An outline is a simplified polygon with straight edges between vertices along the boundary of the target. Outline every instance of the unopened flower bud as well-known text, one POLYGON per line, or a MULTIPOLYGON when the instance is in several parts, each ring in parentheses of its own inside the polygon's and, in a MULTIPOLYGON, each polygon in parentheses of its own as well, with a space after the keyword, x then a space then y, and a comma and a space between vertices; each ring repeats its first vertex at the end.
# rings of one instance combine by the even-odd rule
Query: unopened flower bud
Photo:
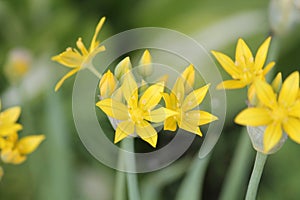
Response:
POLYGON ((153 72, 153 67, 151 63, 152 63, 152 58, 149 51, 147 50, 145 50, 140 60, 139 65, 140 65, 138 69, 139 74, 144 77, 150 76, 153 72))
POLYGON ((128 72, 132 69, 132 65, 130 61, 130 59, 131 58, 127 57, 125 58, 121 61, 119 63, 116 67, 114 71, 114 74, 117 79, 120 80, 122 76, 128 72))
POLYGON ((110 97, 115 90, 117 85, 117 82, 113 74, 109 69, 103 76, 100 81, 99 86, 100 92, 100 96, 102 99, 110 97))

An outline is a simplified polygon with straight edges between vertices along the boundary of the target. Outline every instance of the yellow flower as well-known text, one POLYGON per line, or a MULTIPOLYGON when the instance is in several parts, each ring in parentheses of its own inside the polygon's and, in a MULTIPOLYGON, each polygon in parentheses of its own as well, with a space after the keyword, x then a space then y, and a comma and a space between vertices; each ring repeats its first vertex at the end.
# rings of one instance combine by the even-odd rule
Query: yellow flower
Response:
POLYGON ((184 88, 186 93, 190 92, 193 88, 195 80, 195 72, 194 67, 191 63, 182 73, 181 77, 185 80, 184 83, 184 88))
POLYGON ((281 89, 278 95, 273 91, 272 86, 265 82, 260 80, 256 81, 255 84, 256 92, 261 106, 255 107, 251 107, 244 110, 235 118, 235 122, 242 125, 253 126, 266 126, 264 133, 263 139, 264 151, 266 153, 270 151, 279 141, 282 137, 283 131, 293 140, 298 143, 300 143, 300 101, 297 97, 299 90, 299 72, 293 72, 283 83, 281 89))
MULTIPOLYGON (((14 107, 7 109, 0 113, 0 137, 4 137, 9 135, 22 129, 22 125, 16 123, 19 117, 21 112, 21 108, 19 107, 14 107)), ((1 102, 0 104, 0 110, 1 108, 1 102)))
POLYGON ((151 146, 156 147, 157 141, 157 133, 150 123, 151 121, 156 123, 164 121, 168 117, 175 114, 174 112, 167 109, 163 108, 154 109, 161 99, 164 88, 164 83, 158 83, 151 86, 146 90, 140 98, 139 97, 137 84, 133 78, 132 74, 128 73, 129 74, 125 75, 123 83, 121 87, 123 95, 127 103, 127 106, 121 102, 111 98, 106 99, 99 101, 96 105, 105 112, 106 115, 115 119, 121 121, 117 126, 115 134, 114 143, 116 143, 128 136, 134 133, 141 137, 144 141, 148 142, 151 146))
POLYGON ((52 57, 52 60, 56 61, 63 65, 72 69, 72 70, 67 73, 56 85, 55 87, 55 91, 57 91, 62 85, 64 81, 76 73, 80 70, 85 68, 88 67, 93 58, 96 54, 105 50, 105 46, 99 46, 100 42, 97 39, 99 33, 104 23, 106 17, 102 17, 97 26, 93 37, 90 46, 88 50, 82 41, 82 38, 79 38, 76 43, 77 46, 80 51, 74 48, 73 49, 70 47, 60 54, 56 56, 52 57))
POLYGON ((1 151, 1 158, 3 162, 7 163, 16 164, 20 164, 24 162, 26 160, 26 156, 34 151, 40 144, 45 138, 45 136, 43 135, 35 135, 27 136, 19 140, 18 139, 18 134, 16 133, 11 134, 13 135, 8 136, 6 140, 3 141, 3 137, 2 139, 0 147, 1 151))
POLYGON ((174 131, 177 129, 177 125, 182 129, 196 134, 202 137, 202 133, 199 127, 200 126, 211 122, 217 120, 217 117, 205 111, 199 110, 194 110, 195 107, 201 104, 207 93, 209 87, 209 83, 205 86, 195 90, 190 93, 184 98, 185 94, 184 85, 184 80, 180 76, 177 80, 170 94, 164 93, 162 94, 166 104, 166 108, 177 112, 177 115, 172 116, 167 118, 164 123, 164 130, 169 130, 174 131))
POLYGON ((115 90, 117 86, 117 82, 116 79, 113 74, 109 69, 102 77, 99 84, 100 93, 100 97, 103 98, 105 98, 110 97, 115 90))
POLYGON ((218 89, 235 89, 242 88, 246 86, 250 86, 249 93, 253 94, 252 89, 254 88, 253 84, 257 79, 264 80, 266 75, 272 68, 275 64, 275 62, 271 62, 263 69, 266 59, 271 39, 269 36, 259 48, 254 58, 249 48, 243 39, 239 39, 237 45, 236 49, 235 62, 230 58, 226 55, 220 52, 212 51, 212 53, 221 65, 226 72, 231 76, 233 80, 228 80, 224 81, 217 86, 218 89))

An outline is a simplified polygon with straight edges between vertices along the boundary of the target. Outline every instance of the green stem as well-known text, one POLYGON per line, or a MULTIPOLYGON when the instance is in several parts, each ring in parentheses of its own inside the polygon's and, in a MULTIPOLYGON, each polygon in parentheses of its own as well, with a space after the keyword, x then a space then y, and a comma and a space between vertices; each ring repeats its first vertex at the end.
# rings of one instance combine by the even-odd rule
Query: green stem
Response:
POLYGON ((176 200, 186 199, 193 200, 197 200, 202 199, 202 187, 208 163, 209 163, 211 155, 211 153, 205 157, 201 159, 196 154, 196 160, 195 158, 188 173, 186 177, 183 181, 176 197, 176 200))
MULTIPOLYGON (((117 171, 116 178, 116 183, 115 196, 115 200, 124 200, 126 199, 125 195, 124 195, 126 191, 125 187, 126 181, 126 176, 125 172, 119 171, 117 171)), ((124 164, 124 155, 122 151, 121 150, 119 156, 118 161, 118 165, 120 169, 122 169, 124 164)), ((121 141, 121 147, 123 150, 124 142, 124 141, 121 141)))
POLYGON ((255 200, 256 198, 258 186, 260 182, 261 177, 266 160, 267 159, 267 155, 260 152, 257 152, 254 167, 251 176, 248 186, 246 197, 245 199, 248 200, 255 200))
POLYGON ((239 139, 237 148, 234 154, 234 157, 224 181, 223 186, 220 197, 220 200, 225 200, 230 199, 232 200, 241 199, 241 190, 246 183, 246 174, 247 176, 249 169, 250 171, 250 162, 252 162, 253 155, 252 146, 246 128, 243 128, 239 139))
POLYGON ((94 75, 98 77, 98 79, 101 79, 102 76, 96 69, 93 65, 94 64, 90 64, 88 67, 88 68, 94 75))
MULTIPOLYGON (((128 156, 126 159, 126 166, 127 170, 133 171, 132 172, 128 172, 126 173, 127 177, 128 192, 129 198, 131 200, 140 200, 140 196, 139 192, 138 183, 137 173, 134 172, 135 170, 135 160, 134 156, 128 156)), ((123 141, 125 149, 130 152, 134 153, 134 138, 127 138, 123 141)))

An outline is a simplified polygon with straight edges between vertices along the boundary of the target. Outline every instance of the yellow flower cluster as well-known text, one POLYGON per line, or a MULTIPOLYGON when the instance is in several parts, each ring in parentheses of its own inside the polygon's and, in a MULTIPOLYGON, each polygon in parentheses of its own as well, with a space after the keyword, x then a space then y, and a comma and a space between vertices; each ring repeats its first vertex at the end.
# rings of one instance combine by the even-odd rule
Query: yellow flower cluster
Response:
MULTIPOLYGON (((165 90, 165 75, 154 84, 150 84, 143 80, 138 84, 133 74, 131 73, 132 65, 128 56, 117 65, 114 71, 115 75, 110 71, 106 72, 100 81, 99 87, 101 100, 96 105, 109 117, 117 120, 114 142, 116 143, 129 136, 136 134, 143 140, 149 143, 151 146, 156 147, 158 138, 157 132, 152 123, 164 123, 164 130, 176 131, 177 127, 196 134, 202 136, 199 126, 210 123, 218 118, 209 113, 204 111, 194 109, 202 102, 208 91, 208 85, 190 92, 194 84, 194 79, 195 71, 191 64, 176 81, 171 92, 167 93, 165 90), (158 105, 162 98, 165 102, 165 106, 158 105)), ((152 59, 148 50, 146 50, 140 59, 138 71, 142 77, 147 77, 153 72, 152 59)))
POLYGON ((235 119, 236 124, 255 127, 264 126, 264 131, 260 137, 263 141, 263 149, 256 149, 266 154, 270 152, 279 142, 283 135, 283 134, 287 134, 291 139, 300 144, 300 103, 299 72, 297 71, 288 76, 284 82, 282 83, 281 73, 279 73, 271 84, 266 81, 265 76, 274 65, 275 63, 271 62, 262 70, 266 59, 271 38, 269 37, 261 46, 258 50, 254 59, 251 52, 245 42, 241 39, 239 39, 236 50, 236 62, 234 62, 227 56, 221 53, 216 52, 212 52, 223 68, 232 76, 233 80, 225 81, 220 84, 218 88, 235 89, 249 86, 248 91, 248 95, 249 107, 239 113, 235 119))
MULTIPOLYGON (((19 139, 18 135, 18 131, 22 130, 22 125, 17 123, 19 117, 21 112, 21 107, 12 107, 1 112, 0 115, 0 155, 2 162, 6 163, 15 164, 19 164, 23 163, 26 159, 27 155, 33 152, 40 144, 46 137, 43 135, 33 135, 24 137, 19 139)), ((3 170, 0 166, 0 178, 3 174, 3 170)), ((1 110, 1 104, 0 107, 1 110)))

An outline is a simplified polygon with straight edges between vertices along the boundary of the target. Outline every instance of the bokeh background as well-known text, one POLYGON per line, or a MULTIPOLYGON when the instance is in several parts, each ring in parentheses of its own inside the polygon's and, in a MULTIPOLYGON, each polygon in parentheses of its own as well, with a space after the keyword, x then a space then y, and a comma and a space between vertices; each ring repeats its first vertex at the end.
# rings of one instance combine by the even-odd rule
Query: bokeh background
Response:
MULTIPOLYGON (((22 106, 22 113, 20 121, 24 126, 21 135, 44 133, 47 138, 36 152, 32 154, 24 164, 18 166, 1 164, 5 170, 5 174, 0 184, 0 199, 7 200, 93 200, 97 199, 109 200, 114 198, 114 186, 116 171, 105 166, 92 157, 85 148, 77 135, 72 116, 72 89, 74 77, 67 81, 59 92, 54 93, 54 85, 67 69, 51 61, 51 56, 63 51, 67 46, 74 46, 79 35, 88 43, 94 32, 95 25, 102 16, 106 16, 107 20, 99 37, 103 40, 119 32, 134 28, 150 26, 173 29, 189 35, 205 47, 208 51, 212 49, 222 51, 233 57, 237 39, 242 36, 254 52, 269 34, 275 35, 271 45, 271 56, 278 62, 272 71, 273 75, 279 71, 283 72, 283 77, 300 68, 300 2, 288 0, 283 1, 265 1, 257 0, 247 1, 229 0, 225 1, 219 0, 124 0, 89 0, 85 1, 75 0, 0 0, 0 89, 3 109, 17 104, 22 106)), ((233 156, 238 151, 237 144, 241 137, 241 128, 233 123, 233 118, 245 105, 246 90, 227 91, 227 115, 224 130, 211 156, 203 186, 202 199, 219 199, 233 156)), ((299 157, 300 145, 288 140, 279 152, 269 157, 262 178, 257 199, 299 199, 300 165, 299 157)), ((188 151, 177 161, 170 166, 160 171, 139 175, 142 199, 175 199, 175 195, 200 147, 202 139, 197 137, 188 151)), ((255 153, 251 148, 249 153, 245 153, 243 163, 247 169, 236 198, 243 200, 255 153)), ((220 68, 225 80, 229 76, 220 68)), ((243 145, 249 145, 249 141, 245 140, 243 145)))

